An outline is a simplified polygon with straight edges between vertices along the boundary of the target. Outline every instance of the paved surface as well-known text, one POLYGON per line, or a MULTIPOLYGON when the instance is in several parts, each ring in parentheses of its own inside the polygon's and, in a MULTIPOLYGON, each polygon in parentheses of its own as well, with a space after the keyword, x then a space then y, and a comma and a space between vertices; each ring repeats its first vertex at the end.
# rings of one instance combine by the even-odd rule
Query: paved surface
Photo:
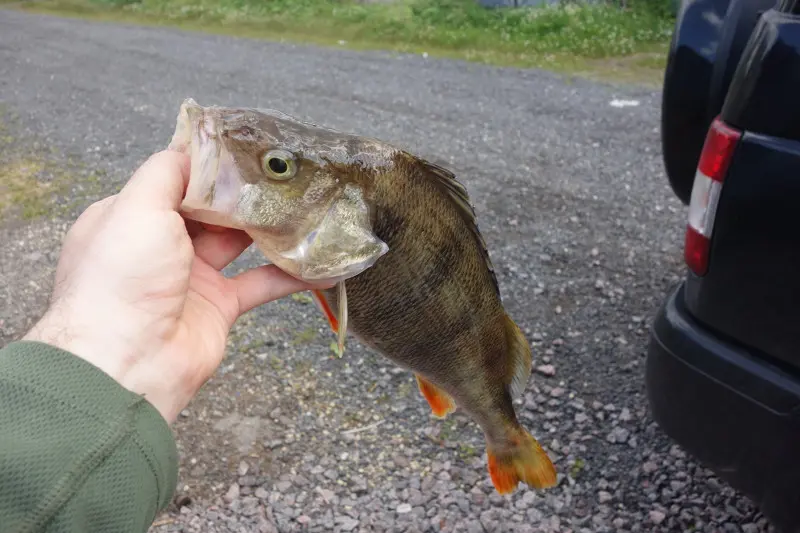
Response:
MULTIPOLYGON (((557 488, 541 494, 522 489, 508 498, 494 494, 486 473, 483 441, 475 426, 459 413, 444 423, 432 419, 410 376, 351 340, 344 360, 330 357, 331 334, 315 307, 304 298, 288 298, 252 312, 236 326, 225 365, 175 425, 182 457, 179 491, 191 505, 169 513, 153 531, 388 531, 401 532, 668 531, 747 532, 768 530, 751 505, 697 465, 661 434, 649 417, 643 391, 643 364, 649 321, 665 292, 682 272, 681 251, 684 212, 667 187, 659 152, 657 92, 562 80, 548 73, 493 68, 412 56, 319 49, 173 31, 91 23, 0 11, 0 104, 23 125, 12 132, 29 147, 38 139, 41 153, 67 154, 107 175, 99 190, 88 194, 77 177, 71 193, 83 207, 100 194, 113 192, 145 157, 168 143, 180 101, 190 95, 202 103, 269 106, 334 127, 390 140, 454 169, 471 193, 496 266, 505 303, 534 345, 535 363, 546 367, 532 376, 520 413, 527 426, 550 450, 563 480, 557 488), (613 99, 638 100, 636 107, 612 107, 613 99)), ((67 216, 31 222, 5 222, 1 228, 0 341, 4 343, 21 334, 41 310, 67 216)), ((231 270, 259 262, 250 250, 231 270)))

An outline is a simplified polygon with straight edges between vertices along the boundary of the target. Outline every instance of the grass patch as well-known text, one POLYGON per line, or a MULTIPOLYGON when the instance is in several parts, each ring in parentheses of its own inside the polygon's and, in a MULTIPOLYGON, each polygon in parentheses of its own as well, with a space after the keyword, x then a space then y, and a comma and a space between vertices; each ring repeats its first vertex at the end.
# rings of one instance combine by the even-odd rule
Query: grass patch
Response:
POLYGON ((584 460, 581 458, 576 458, 573 464, 570 469, 570 475, 574 480, 579 476, 586 466, 584 460))
POLYGON ((104 178, 102 172, 89 170, 79 163, 69 158, 64 158, 31 139, 18 138, 11 132, 18 131, 14 120, 5 110, 0 108, 0 223, 15 220, 29 221, 46 215, 52 218, 67 216, 83 206, 86 201, 99 195, 104 178))
POLYGON ((473 0, 400 0, 390 3, 367 3, 354 0, 20 0, 21 9, 105 20, 118 20, 250 37, 367 49, 380 49, 462 59, 499 65, 546 68, 558 71, 592 75, 603 73, 608 58, 635 57, 640 59, 615 64, 611 76, 636 79, 663 72, 663 60, 675 20, 669 14, 651 6, 654 0, 634 0, 626 10, 609 4, 591 5, 567 4, 537 8, 484 9, 473 0))
POLYGON ((37 177, 43 171, 43 165, 40 161, 24 158, 15 158, 0 166, 0 216, 4 216, 12 210, 25 219, 29 219, 43 215, 46 211, 46 199, 49 195, 50 184, 38 182, 37 177))
POLYGON ((313 327, 309 327, 304 330, 295 334, 291 344, 295 346, 311 343, 317 336, 317 331, 313 327))
POLYGON ((313 298, 309 295, 303 292, 301 293, 295 293, 291 295, 291 298, 296 301, 303 304, 309 304, 313 303, 313 298))
POLYGON ((0 161, 0 221, 14 218, 29 221, 46 215, 51 218, 69 216, 74 210, 79 208, 89 199, 95 197, 100 189, 100 173, 82 171, 76 167, 73 172, 67 167, 59 165, 54 161, 27 154, 6 154, 0 161), (75 195, 69 192, 79 189, 85 194, 75 195))
POLYGON ((466 461, 479 456, 479 454, 475 447, 470 444, 460 443, 458 444, 457 453, 462 460, 466 461))

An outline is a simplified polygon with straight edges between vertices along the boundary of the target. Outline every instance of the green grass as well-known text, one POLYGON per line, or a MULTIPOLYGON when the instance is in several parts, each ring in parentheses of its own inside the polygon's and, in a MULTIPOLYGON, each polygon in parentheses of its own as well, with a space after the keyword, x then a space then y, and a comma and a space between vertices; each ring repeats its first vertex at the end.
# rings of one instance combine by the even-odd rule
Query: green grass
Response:
POLYGON ((472 0, 401 0, 391 3, 364 3, 353 0, 21 0, 17 5, 24 9, 108 20, 121 20, 243 36, 365 49, 382 49, 464 59, 500 65, 547 68, 558 71, 602 76, 607 60, 614 59, 611 77, 652 81, 663 73, 664 57, 674 22, 670 15, 650 6, 655 0, 633 0, 625 10, 613 5, 580 5, 571 3, 553 7, 505 9, 485 9, 472 0))
POLYGON ((292 345, 298 345, 307 344, 313 341, 317 337, 317 333, 316 329, 312 327, 309 327, 300 332, 296 333, 292 341, 292 345))

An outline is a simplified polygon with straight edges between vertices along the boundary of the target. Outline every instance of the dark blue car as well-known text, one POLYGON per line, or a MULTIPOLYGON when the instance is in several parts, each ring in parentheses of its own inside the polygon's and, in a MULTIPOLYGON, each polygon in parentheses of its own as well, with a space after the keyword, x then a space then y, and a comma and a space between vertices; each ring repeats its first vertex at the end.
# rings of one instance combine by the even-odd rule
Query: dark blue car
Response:
POLYGON ((800 0, 684 0, 680 9, 665 77, 662 111, 662 137, 665 166, 673 191, 689 207, 685 239, 686 276, 666 298, 653 323, 646 367, 646 383, 653 417, 667 434, 730 485, 750 497, 781 531, 800 531, 800 0))

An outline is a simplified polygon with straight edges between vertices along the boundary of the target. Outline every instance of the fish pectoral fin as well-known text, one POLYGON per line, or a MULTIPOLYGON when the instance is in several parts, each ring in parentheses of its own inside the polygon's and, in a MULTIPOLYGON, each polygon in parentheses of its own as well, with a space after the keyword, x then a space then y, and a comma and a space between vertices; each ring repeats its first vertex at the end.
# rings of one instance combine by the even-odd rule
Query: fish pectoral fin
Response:
POLYGON ((443 390, 420 376, 415 374, 419 389, 431 407, 433 415, 438 418, 444 418, 449 414, 455 411, 456 405, 451 396, 443 390))
POLYGON ((513 400, 519 398, 525 390, 530 376, 532 365, 532 356, 530 346, 520 329, 512 319, 506 315, 505 319, 507 346, 507 351, 509 374, 506 381, 509 394, 513 400))
POLYGON ((341 281, 337 283, 338 293, 337 297, 338 303, 338 317, 339 317, 337 330, 338 336, 338 349, 339 357, 343 355, 347 326, 348 312, 346 290, 344 281, 341 281))
POLYGON ((493 485, 499 494, 508 494, 514 491, 520 481, 533 488, 538 489, 550 488, 556 484, 557 476, 555 468, 548 456, 536 439, 525 430, 521 428, 515 433, 511 448, 501 453, 497 452, 489 445, 487 450, 488 462, 488 469, 493 485))

